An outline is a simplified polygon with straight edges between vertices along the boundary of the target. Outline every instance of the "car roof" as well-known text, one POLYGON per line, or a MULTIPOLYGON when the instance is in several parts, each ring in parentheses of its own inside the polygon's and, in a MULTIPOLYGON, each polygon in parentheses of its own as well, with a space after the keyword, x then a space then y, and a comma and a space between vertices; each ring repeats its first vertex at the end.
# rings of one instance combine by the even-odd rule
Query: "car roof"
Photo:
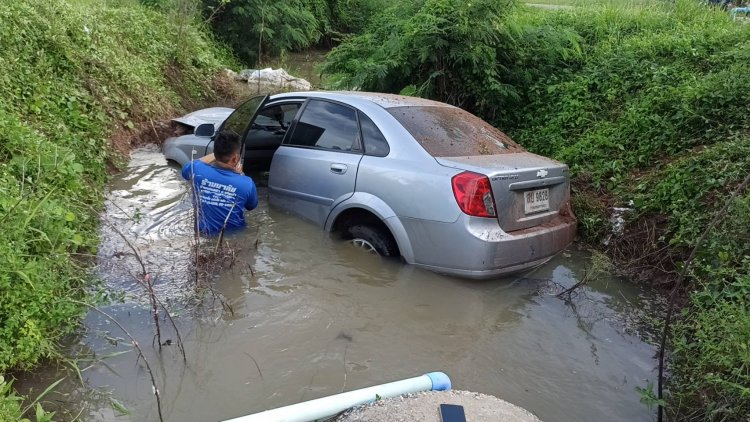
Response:
POLYGON ((339 101, 355 106, 359 103, 367 102, 374 103, 386 109, 390 108, 408 106, 421 106, 454 107, 448 104, 422 98, 401 95, 380 93, 353 91, 307 91, 305 92, 293 92, 278 94, 271 96, 271 100, 278 100, 286 98, 321 98, 339 101))

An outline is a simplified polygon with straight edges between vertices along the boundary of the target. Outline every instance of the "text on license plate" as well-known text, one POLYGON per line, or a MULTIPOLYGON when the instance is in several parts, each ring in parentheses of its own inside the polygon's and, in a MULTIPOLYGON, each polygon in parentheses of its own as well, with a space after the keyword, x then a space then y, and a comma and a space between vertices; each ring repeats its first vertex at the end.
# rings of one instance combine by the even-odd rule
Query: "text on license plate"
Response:
POLYGON ((543 211, 549 210, 549 188, 542 189, 524 192, 524 199, 525 213, 528 214, 543 211))

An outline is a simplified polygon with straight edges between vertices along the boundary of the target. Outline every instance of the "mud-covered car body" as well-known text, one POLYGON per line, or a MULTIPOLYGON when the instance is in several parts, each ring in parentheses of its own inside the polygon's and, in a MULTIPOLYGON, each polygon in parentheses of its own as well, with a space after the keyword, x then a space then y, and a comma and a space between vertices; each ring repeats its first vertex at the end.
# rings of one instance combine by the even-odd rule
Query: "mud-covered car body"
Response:
MULTIPOLYGON (((268 189, 271 204, 313 222, 328 231, 340 233, 354 243, 382 255, 401 256, 407 263, 442 273, 471 278, 490 278, 530 268, 542 263, 567 246, 575 237, 576 221, 570 210, 568 167, 560 162, 527 152, 502 133, 477 117, 450 105, 418 98, 362 92, 298 92, 250 99, 238 108, 218 129, 234 130, 243 137, 245 145, 245 172, 269 169, 268 189)), ((209 139, 202 146, 189 146, 202 155, 211 151, 209 139)), ((168 140, 165 151, 172 146, 168 140)))

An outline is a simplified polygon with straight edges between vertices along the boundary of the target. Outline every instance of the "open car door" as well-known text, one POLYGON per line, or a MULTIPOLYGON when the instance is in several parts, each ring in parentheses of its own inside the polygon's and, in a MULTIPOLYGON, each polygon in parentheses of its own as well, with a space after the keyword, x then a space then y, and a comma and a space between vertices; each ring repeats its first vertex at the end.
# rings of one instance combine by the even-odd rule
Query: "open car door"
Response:
MULTIPOLYGON (((245 141, 249 130, 258 112, 269 101, 269 95, 263 95, 250 98, 238 107, 224 122, 214 136, 214 140, 220 131, 230 130, 238 134, 242 140, 242 148, 241 152, 243 163, 244 161, 245 141)), ((207 149, 207 153, 213 152, 213 138, 209 145, 211 149, 207 149)))
POLYGON ((303 103, 303 99, 297 98, 288 98, 279 100, 274 100, 262 106, 255 116, 244 138, 244 154, 243 169, 245 173, 269 170, 274 154, 281 144, 294 119, 303 103))

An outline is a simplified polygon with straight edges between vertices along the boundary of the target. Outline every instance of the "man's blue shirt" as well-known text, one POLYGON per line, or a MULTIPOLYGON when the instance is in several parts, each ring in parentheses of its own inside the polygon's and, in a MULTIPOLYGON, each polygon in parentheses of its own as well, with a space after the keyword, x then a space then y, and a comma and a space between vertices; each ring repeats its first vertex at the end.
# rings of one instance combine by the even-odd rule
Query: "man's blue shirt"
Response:
POLYGON ((193 180, 193 185, 200 202, 199 213, 199 226, 200 232, 211 235, 220 233, 225 221, 227 229, 241 228, 245 227, 244 210, 252 210, 258 206, 258 198, 255 184, 251 178, 228 169, 216 167, 199 160, 195 160, 184 165, 182 169, 182 177, 188 180, 193 180))

